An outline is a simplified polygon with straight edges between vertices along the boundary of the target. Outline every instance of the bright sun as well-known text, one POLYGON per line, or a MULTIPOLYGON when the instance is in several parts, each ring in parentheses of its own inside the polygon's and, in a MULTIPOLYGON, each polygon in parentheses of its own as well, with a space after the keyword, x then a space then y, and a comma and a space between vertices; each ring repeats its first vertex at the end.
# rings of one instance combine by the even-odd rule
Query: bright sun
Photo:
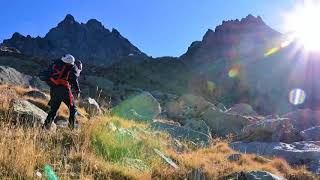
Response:
POLYGON ((291 38, 299 40, 303 45, 306 50, 311 51, 320 51, 320 2, 316 3, 316 1, 305 1, 304 3, 298 6, 290 13, 285 15, 286 21, 286 25, 285 27, 286 31, 290 32, 291 38))

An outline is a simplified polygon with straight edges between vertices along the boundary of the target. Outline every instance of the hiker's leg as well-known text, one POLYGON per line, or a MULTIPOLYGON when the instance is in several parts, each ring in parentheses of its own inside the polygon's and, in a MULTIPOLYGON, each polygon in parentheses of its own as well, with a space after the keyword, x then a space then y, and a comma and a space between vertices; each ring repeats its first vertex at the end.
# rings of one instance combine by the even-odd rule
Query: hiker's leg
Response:
POLYGON ((75 105, 71 105, 73 106, 70 106, 69 110, 70 109, 69 123, 69 127, 73 129, 75 126, 77 114, 77 107, 75 105))
POLYGON ((44 128, 49 129, 57 114, 57 112, 61 104, 61 99, 59 98, 59 94, 53 94, 56 92, 51 92, 53 93, 49 93, 52 95, 49 103, 50 106, 50 110, 46 119, 44 123, 44 128))
POLYGON ((64 101, 63 102, 68 106, 70 114, 69 115, 69 126, 72 130, 75 126, 77 112, 77 108, 75 104, 73 96, 71 90, 69 89, 65 95, 64 101))

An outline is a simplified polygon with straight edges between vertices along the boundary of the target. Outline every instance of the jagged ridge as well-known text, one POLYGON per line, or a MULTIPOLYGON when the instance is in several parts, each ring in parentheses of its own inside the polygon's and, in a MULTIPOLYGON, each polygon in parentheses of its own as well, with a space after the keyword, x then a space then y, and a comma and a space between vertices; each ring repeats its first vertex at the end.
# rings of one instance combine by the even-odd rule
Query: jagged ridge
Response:
POLYGON ((128 39, 125 38, 115 29, 110 30, 105 28, 102 23, 93 18, 84 24, 77 22, 72 15, 68 14, 63 21, 58 24, 58 26, 50 30, 43 38, 39 37, 33 38, 30 35, 24 36, 18 33, 14 33, 11 39, 4 40, 2 45, 19 49, 23 54, 32 55, 49 58, 55 58, 67 53, 71 53, 85 62, 98 65, 110 65, 118 62, 127 57, 136 58, 147 58, 147 56, 136 47, 130 43, 128 39))

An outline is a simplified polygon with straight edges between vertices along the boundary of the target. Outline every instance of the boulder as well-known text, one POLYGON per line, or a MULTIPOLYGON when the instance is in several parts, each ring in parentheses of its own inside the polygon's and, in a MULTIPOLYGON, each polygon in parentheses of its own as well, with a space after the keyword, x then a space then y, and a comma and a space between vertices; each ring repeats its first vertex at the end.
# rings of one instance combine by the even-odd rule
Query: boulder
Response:
POLYGON ((227 111, 228 113, 232 114, 236 114, 244 116, 258 116, 258 115, 249 104, 241 103, 242 104, 237 104, 231 107, 231 109, 227 111))
POLYGON ((320 126, 316 126, 300 132, 300 134, 302 137, 304 141, 320 141, 320 126))
POLYGON ((277 119, 272 119, 262 120, 254 124, 249 125, 244 128, 241 137, 243 140, 252 141, 274 142, 284 142, 289 143, 299 141, 303 140, 302 139, 301 134, 300 136, 299 131, 294 128, 289 119, 281 118, 277 119))
POLYGON ((308 109, 299 109, 301 110, 294 111, 281 116, 281 117, 290 119, 291 122, 294 128, 300 130, 298 131, 303 131, 310 128, 317 126, 320 126, 320 111, 315 111, 308 109))
POLYGON ((225 105, 221 103, 220 103, 217 105, 217 110, 218 108, 221 112, 225 112, 229 110, 225 107, 225 105))
POLYGON ((266 171, 253 171, 249 172, 245 172, 235 173, 227 177, 227 179, 247 180, 285 180, 285 178, 277 176, 266 171))
POLYGON ((314 141, 302 141, 300 142, 295 142, 290 144, 278 142, 236 142, 230 143, 230 147, 237 151, 244 153, 252 153, 260 155, 268 156, 272 157, 274 156, 283 158, 287 161, 292 165, 307 165, 308 169, 318 174, 320 173, 320 142, 314 141))
POLYGON ((184 123, 183 127, 191 129, 196 131, 201 132, 208 135, 209 136, 211 136, 210 129, 204 121, 200 119, 187 119, 184 123))
POLYGON ((14 123, 20 124, 28 126, 32 126, 36 125, 43 124, 46 118, 47 114, 42 110, 36 106, 25 100, 13 99, 10 103, 9 109, 10 109, 11 114, 11 118, 14 123))
POLYGON ((243 128, 251 123, 251 120, 245 117, 239 115, 235 115, 221 112, 218 110, 212 108, 208 108, 204 113, 202 117, 205 122, 209 127, 210 128, 212 133, 221 136, 225 137, 229 135, 229 134, 240 135, 242 131, 243 128))
POLYGON ((85 108, 86 111, 89 115, 91 117, 102 114, 102 111, 99 105, 95 99, 89 97, 85 99, 80 101, 79 105, 81 105, 79 106, 85 108))
POLYGON ((40 79, 36 77, 34 77, 21 73, 15 69, 10 67, 4 66, 0 66, 0 84, 10 84, 22 86, 27 87, 31 87, 41 89, 49 89, 49 87, 44 82, 40 81, 40 79))
POLYGON ((38 99, 47 100, 50 98, 44 93, 40 91, 36 90, 32 90, 27 92, 23 95, 25 96, 38 99))
POLYGON ((200 146, 205 146, 209 145, 209 142, 211 138, 208 135, 201 132, 195 131, 194 130, 179 126, 165 123, 164 122, 156 121, 157 122, 153 122, 151 126, 152 129, 160 131, 164 131, 168 133, 174 138, 176 138, 182 140, 186 140, 191 141, 195 143, 200 146))
POLYGON ((21 73, 15 69, 10 67, 4 66, 0 66, 0 84, 10 84, 24 86, 30 86, 30 84, 29 82, 31 77, 27 75, 21 73))
POLYGON ((202 112, 206 110, 208 107, 215 108, 214 105, 207 101, 202 97, 196 96, 189 94, 186 95, 184 95, 181 97, 176 101, 171 102, 167 103, 166 107, 168 116, 169 118, 176 119, 196 118, 201 116, 202 112))
POLYGON ((128 119, 142 121, 151 121, 158 116, 161 112, 161 108, 159 103, 150 93, 146 92, 143 92, 138 95, 134 96, 132 96, 122 102, 118 105, 112 109, 112 114, 123 118, 128 119))

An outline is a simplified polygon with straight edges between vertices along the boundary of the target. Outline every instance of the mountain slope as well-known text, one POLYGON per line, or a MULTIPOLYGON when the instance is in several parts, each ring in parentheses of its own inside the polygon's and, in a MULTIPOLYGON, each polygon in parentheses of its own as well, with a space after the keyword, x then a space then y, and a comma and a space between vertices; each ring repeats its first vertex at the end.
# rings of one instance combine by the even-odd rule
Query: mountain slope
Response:
POLYGON ((250 56, 250 58, 259 57, 264 54, 265 50, 274 47, 274 45, 278 43, 282 36, 279 32, 277 32, 265 24, 260 16, 256 17, 249 15, 247 17, 240 20, 223 21, 221 25, 217 26, 214 30, 209 29, 206 33, 201 41, 197 41, 193 42, 186 53, 181 56, 181 58, 190 64, 199 66, 200 65, 211 63, 219 59, 234 59, 242 57, 250 56))
POLYGON ((18 33, 14 33, 11 39, 3 40, 3 46, 14 47, 20 50, 23 54, 49 58, 56 58, 62 56, 63 54, 70 53, 87 63, 98 65, 110 65, 120 61, 126 57, 130 57, 131 59, 140 58, 147 58, 147 56, 120 34, 116 29, 108 30, 98 21, 94 19, 89 20, 86 24, 77 22, 72 15, 67 15, 64 20, 60 22, 57 26, 49 31, 43 38, 39 37, 33 38, 30 36, 24 36, 18 33))

